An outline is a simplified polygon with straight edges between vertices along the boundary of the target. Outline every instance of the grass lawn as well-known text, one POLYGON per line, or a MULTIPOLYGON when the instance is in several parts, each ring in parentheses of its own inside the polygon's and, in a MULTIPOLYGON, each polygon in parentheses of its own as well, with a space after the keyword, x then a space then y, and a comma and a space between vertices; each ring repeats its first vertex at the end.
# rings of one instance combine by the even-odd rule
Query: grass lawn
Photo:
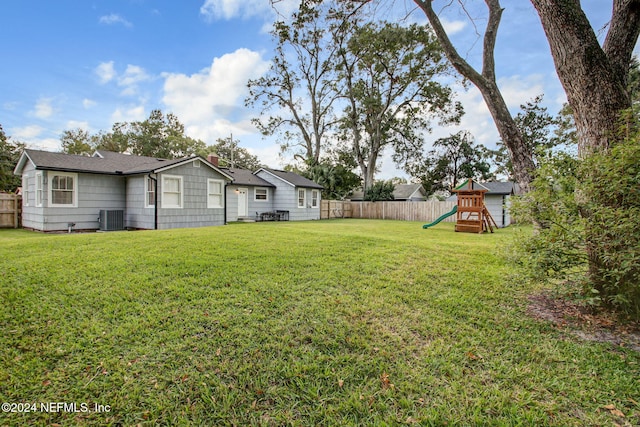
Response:
POLYGON ((416 222, 334 220, 316 222, 236 224, 214 228, 59 235, 0 229, 0 401, 18 404, 37 404, 26 413, 0 412, 0 425, 326 425, 640 425, 640 353, 619 347, 581 340, 525 315, 528 294, 537 291, 511 278, 500 249, 514 230, 482 235, 455 233, 451 223, 425 230, 416 222), (47 412, 40 405, 67 403, 47 412))

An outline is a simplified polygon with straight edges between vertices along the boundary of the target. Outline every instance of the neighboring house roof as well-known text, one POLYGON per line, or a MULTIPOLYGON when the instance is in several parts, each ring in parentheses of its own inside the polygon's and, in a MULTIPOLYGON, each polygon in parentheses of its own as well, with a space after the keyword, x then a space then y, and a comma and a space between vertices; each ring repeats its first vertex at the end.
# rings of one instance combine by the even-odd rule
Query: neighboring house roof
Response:
POLYGON ((394 200, 409 200, 413 198, 421 198, 426 200, 426 192, 421 184, 418 183, 414 184, 396 184, 393 192, 394 200))
MULTIPOLYGON (((409 200, 417 198, 421 199, 426 200, 426 192, 421 184, 417 183, 418 184, 396 184, 393 193, 394 200, 402 201, 403 200, 409 200)), ((355 201, 359 201, 364 200, 364 192, 361 190, 355 190, 350 197, 350 200, 355 201)))
MULTIPOLYGON (((493 181, 484 182, 480 183, 473 181, 473 190, 486 190, 485 195, 504 195, 519 194, 520 192, 518 184, 513 182, 493 181)), ((456 187, 456 189, 461 189, 468 186, 468 180, 463 182, 463 183, 456 187)), ((448 200, 456 195, 452 195, 448 200)))
POLYGON ((302 176, 292 172, 281 170, 265 168, 262 168, 255 172, 256 175, 259 171, 264 171, 278 178, 295 187, 301 187, 310 188, 323 189, 324 187, 302 176))
POLYGON ((35 150, 25 149, 13 173, 18 174, 23 168, 27 161, 31 162, 37 170, 51 170, 67 172, 75 172, 117 175, 127 175, 159 172, 198 159, 205 164, 230 179, 234 178, 200 157, 190 157, 170 160, 151 157, 130 155, 102 150, 96 151, 92 157, 35 150))
POLYGON ((220 168, 224 171, 233 177, 233 185, 242 185, 262 187, 276 187, 272 184, 256 175, 252 172, 250 170, 238 168, 220 168))
MULTIPOLYGON (((512 182, 489 181, 491 182, 486 182, 479 184, 483 187, 489 191, 486 194, 507 195, 514 194, 519 194, 519 188, 517 184, 512 182)), ((474 181, 474 189, 476 185, 474 181)))

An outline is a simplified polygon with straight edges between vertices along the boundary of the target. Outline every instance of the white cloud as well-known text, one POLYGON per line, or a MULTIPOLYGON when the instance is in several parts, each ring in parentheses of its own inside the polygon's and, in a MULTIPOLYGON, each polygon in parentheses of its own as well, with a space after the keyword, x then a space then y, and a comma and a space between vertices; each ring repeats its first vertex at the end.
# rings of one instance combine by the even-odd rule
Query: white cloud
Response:
POLYGON ((507 105, 513 113, 517 112, 520 106, 538 95, 543 94, 545 89, 542 75, 536 74, 525 76, 516 75, 498 79, 498 85, 507 105))
POLYGON ((118 85, 125 88, 121 93, 123 95, 133 95, 137 93, 138 89, 138 83, 150 80, 150 77, 142 67, 137 66, 128 64, 126 69, 123 75, 118 77, 118 85))
POLYGON ((237 136, 255 132, 248 117, 252 113, 244 108, 244 99, 247 94, 247 81, 252 78, 256 78, 268 71, 269 63, 263 60, 259 53, 245 49, 238 50, 214 59, 211 66, 192 75, 164 73, 165 80, 163 101, 170 111, 177 115, 184 124, 189 135, 203 140, 208 143, 214 143, 216 138, 228 136, 230 132, 237 136))
POLYGON ((86 121, 80 121, 70 120, 66 123, 65 129, 82 129, 88 131, 92 130, 88 122, 86 121))
POLYGON ((211 20, 221 19, 228 20, 234 18, 248 18, 256 16, 263 16, 271 18, 275 15, 290 16, 291 12, 297 9, 300 1, 294 0, 282 0, 271 6, 270 0, 247 0, 243 1, 233 0, 205 0, 204 4, 200 7, 200 12, 206 19, 211 20))
POLYGON ((142 82, 149 81, 152 77, 140 66, 128 64, 123 74, 118 74, 113 61, 100 63, 94 70, 99 79, 101 84, 105 84, 115 80, 118 86, 123 87, 121 94, 126 96, 135 95, 138 91, 138 84, 142 82))
POLYGON ((450 36, 454 35, 462 31, 466 27, 467 23, 463 21, 457 20, 450 20, 444 17, 443 16, 440 20, 447 34, 450 36))
POLYGON ((113 60, 108 62, 104 62, 98 65, 94 70, 95 73, 98 77, 101 84, 105 84, 111 81, 116 77, 116 72, 114 68, 114 64, 113 60))
POLYGON ((37 137, 43 133, 45 129, 38 125, 30 125, 25 127, 15 128, 11 128, 11 133, 12 139, 20 141, 21 140, 29 140, 37 137))
POLYGON ((83 98, 82 104, 85 109, 89 109, 96 105, 96 102, 90 99, 86 98, 84 100, 83 98))
POLYGON ((24 142, 28 148, 50 151, 56 151, 60 150, 60 143, 59 139, 45 136, 43 134, 47 133, 46 129, 37 125, 30 125, 26 126, 9 129, 12 140, 15 141, 24 142))
POLYGON ((130 28, 134 25, 130 22, 124 18, 117 14, 113 14, 101 16, 98 21, 102 24, 109 25, 113 25, 120 24, 128 28, 130 28))
POLYGON ((292 157, 284 160, 280 153, 280 146, 276 144, 269 144, 263 141, 263 142, 258 148, 254 147, 249 147, 248 150, 251 154, 255 155, 260 161, 262 163, 272 168, 280 168, 284 167, 285 163, 289 163, 293 161, 292 157))
POLYGON ((141 121, 145 119, 145 111, 144 106, 135 106, 124 110, 119 108, 114 111, 111 116, 111 123, 122 122, 128 122, 141 121))
POLYGON ((53 108, 51 104, 52 100, 51 98, 40 98, 37 102, 34 109, 33 113, 37 118, 45 119, 51 117, 53 113, 53 108))

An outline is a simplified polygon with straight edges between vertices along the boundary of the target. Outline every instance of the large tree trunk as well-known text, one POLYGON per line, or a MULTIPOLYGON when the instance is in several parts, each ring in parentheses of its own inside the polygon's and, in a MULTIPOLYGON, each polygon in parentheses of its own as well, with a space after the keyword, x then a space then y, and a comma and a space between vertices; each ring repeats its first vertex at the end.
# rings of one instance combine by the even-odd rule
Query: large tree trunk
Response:
MULTIPOLYGON (((613 11, 606 40, 602 48, 589 22, 577 0, 531 0, 539 15, 549 43, 559 78, 564 88, 573 111, 578 134, 579 154, 585 156, 594 151, 604 150, 623 140, 616 130, 622 111, 631 107, 631 101, 626 86, 632 54, 640 31, 640 0, 614 0, 613 11)), ((615 267, 607 264, 607 251, 608 239, 605 226, 594 223, 586 229, 586 246, 591 284, 600 291, 604 290, 610 270, 615 267)), ((581 212, 588 222, 596 221, 588 207, 599 200, 588 200, 587 192, 581 192, 583 206, 581 212)))
POLYGON ((621 111, 631 107, 631 101, 626 89, 626 83, 631 56, 640 30, 640 0, 616 0, 609 32, 603 49, 600 45, 592 28, 578 1, 560 0, 531 0, 539 15, 550 46, 559 79, 564 88, 573 111, 578 134, 579 152, 583 156, 596 149, 608 148, 615 140, 615 130, 621 111))
POLYGON ((489 10, 489 17, 485 31, 483 46, 483 68, 481 74, 477 71, 460 56, 448 37, 440 20, 432 6, 433 0, 413 0, 426 15, 448 59, 460 74, 471 81, 480 91, 490 111, 501 138, 508 150, 512 161, 515 177, 524 193, 529 191, 535 167, 532 156, 518 128, 509 111, 496 82, 494 52, 498 29, 502 13, 502 9, 498 0, 484 0, 489 10))

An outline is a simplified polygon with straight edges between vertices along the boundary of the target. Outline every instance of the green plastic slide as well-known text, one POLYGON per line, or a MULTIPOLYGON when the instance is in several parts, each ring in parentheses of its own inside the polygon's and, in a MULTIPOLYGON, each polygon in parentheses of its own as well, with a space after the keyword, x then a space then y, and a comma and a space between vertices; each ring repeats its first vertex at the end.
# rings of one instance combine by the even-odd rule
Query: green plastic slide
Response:
POLYGON ((457 206, 456 204, 451 211, 444 214, 431 223, 425 224, 421 228, 426 229, 435 225, 439 223, 446 218, 450 216, 455 214, 457 211, 457 206))

